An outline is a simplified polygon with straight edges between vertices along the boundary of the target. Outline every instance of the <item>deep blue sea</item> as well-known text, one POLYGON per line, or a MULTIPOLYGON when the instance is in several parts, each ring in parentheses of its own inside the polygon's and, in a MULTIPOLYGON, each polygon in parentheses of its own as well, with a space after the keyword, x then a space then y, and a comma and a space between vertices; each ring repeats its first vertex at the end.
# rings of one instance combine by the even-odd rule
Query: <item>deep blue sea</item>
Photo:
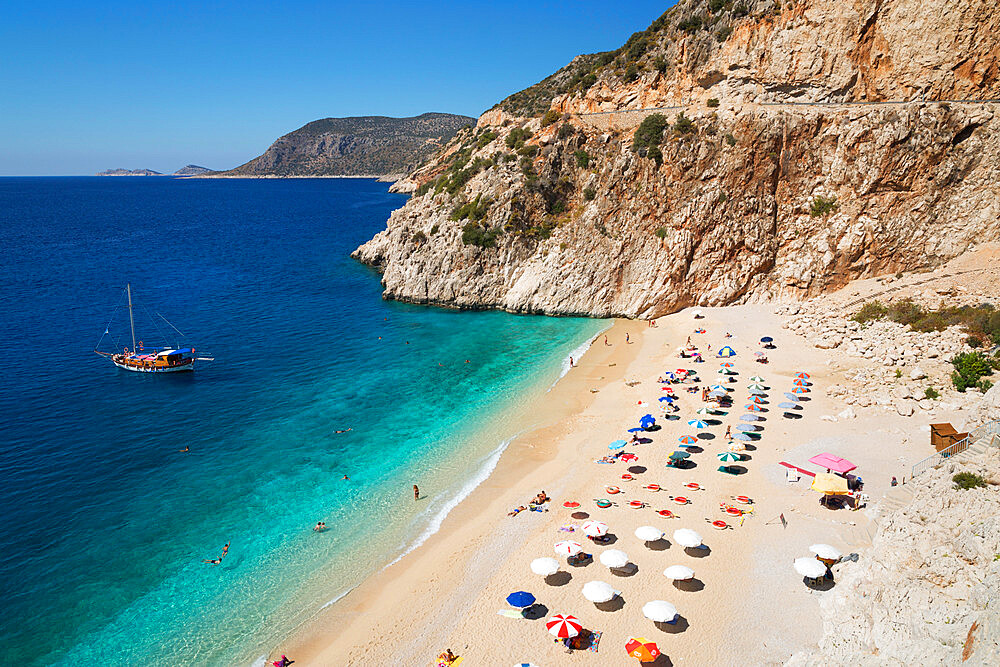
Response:
MULTIPOLYGON (((96 178, 0 178, 0 329, 5 337, 0 395, 0 597, 0 651, 4 664, 143 665, 245 665, 272 648, 316 611, 432 533, 446 512, 490 470, 506 440, 527 426, 508 418, 558 379, 567 356, 605 327, 604 321, 460 312, 383 302, 378 274, 349 258, 349 252, 383 227, 390 212, 406 199, 369 180, 214 180, 96 178), (216 358, 191 373, 150 376, 119 370, 93 352, 128 282, 132 282, 138 338, 146 345, 184 343, 216 358), (201 561, 218 557, 226 541, 232 548, 219 567, 201 561), (310 530, 321 519, 331 528, 323 534, 310 530), (414 503, 413 483, 428 497, 414 503), (185 333, 183 340, 159 315, 185 333)), ((103 343, 130 341, 126 310, 118 309, 103 343)))

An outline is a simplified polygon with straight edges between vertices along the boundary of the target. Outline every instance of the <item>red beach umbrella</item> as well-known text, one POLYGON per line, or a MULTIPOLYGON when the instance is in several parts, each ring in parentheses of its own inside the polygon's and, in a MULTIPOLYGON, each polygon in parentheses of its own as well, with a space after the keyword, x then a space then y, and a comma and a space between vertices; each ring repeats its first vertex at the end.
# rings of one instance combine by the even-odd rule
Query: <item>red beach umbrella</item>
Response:
POLYGON ((582 626, 578 619, 571 615, 555 614, 546 620, 546 627, 549 633, 559 638, 569 638, 577 635, 582 631, 582 626))
POLYGON ((660 651, 655 643, 645 638, 642 637, 638 638, 633 638, 628 641, 625 646, 625 650, 631 657, 638 658, 640 662, 651 662, 656 660, 660 656, 660 651))

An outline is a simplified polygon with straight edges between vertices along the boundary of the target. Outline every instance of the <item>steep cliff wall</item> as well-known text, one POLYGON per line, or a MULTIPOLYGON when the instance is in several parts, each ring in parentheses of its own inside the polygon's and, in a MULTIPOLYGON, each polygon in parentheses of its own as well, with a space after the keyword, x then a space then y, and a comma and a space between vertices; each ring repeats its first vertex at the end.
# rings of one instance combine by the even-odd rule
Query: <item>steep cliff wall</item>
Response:
POLYGON ((499 103, 403 184, 418 189, 410 202, 391 216, 386 230, 357 250, 354 256, 383 270, 386 298, 470 308, 494 307, 526 312, 653 317, 694 303, 714 305, 781 295, 809 296, 859 276, 936 266, 979 240, 1000 240, 996 104, 921 100, 985 100, 1000 97, 1000 11, 993 3, 928 0, 832 1, 732 3, 712 0, 683 2, 617 51, 580 57, 548 79, 499 103), (639 143, 632 137, 645 118, 639 143), (667 107, 651 118, 651 107, 667 107))

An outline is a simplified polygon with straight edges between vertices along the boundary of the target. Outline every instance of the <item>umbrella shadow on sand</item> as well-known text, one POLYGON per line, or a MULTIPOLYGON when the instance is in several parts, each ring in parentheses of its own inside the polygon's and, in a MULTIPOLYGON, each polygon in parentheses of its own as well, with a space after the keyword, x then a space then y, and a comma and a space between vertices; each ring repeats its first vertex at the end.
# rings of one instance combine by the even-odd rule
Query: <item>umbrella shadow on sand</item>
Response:
POLYGON ((756 446, 755 446, 751 444, 744 444, 744 449, 748 451, 755 451, 757 450, 756 446))
POLYGON ((674 587, 681 591, 690 592, 697 592, 703 590, 705 587, 704 582, 696 578, 692 578, 685 580, 677 580, 673 581, 674 587))
POLYGON ((589 518, 589 513, 584 511, 576 511, 578 512, 573 512, 570 516, 574 519, 580 520, 584 520, 589 518))
POLYGON ((679 634, 684 632, 690 627, 687 621, 682 615, 678 614, 673 623, 659 622, 655 622, 654 625, 662 632, 670 634, 679 634))
POLYGON ((693 454, 705 452, 703 448, 696 445, 691 445, 685 448, 687 452, 693 454))
POLYGON ((663 538, 653 541, 649 541, 645 542, 645 547, 653 551, 664 551, 668 549, 670 545, 669 541, 663 538))
POLYGON ((547 616, 548 616, 549 610, 544 604, 536 603, 523 610, 522 615, 525 618, 529 620, 538 620, 547 616))
POLYGON ((615 544, 618 540, 618 536, 612 533, 608 533, 603 536, 599 537, 595 539, 591 537, 591 541, 596 545, 603 546, 609 546, 615 544))
POLYGON ((639 465, 634 465, 636 466, 631 466, 627 469, 629 473, 637 474, 641 474, 647 471, 647 467, 639 465))
POLYGON ((638 573, 638 567, 633 563, 629 562, 624 567, 618 568, 609 568, 609 572, 618 577, 631 577, 638 573))
POLYGON ((612 600, 600 603, 595 603, 595 607, 599 610, 605 612, 613 612, 622 609, 625 605, 625 601, 620 595, 616 595, 612 600))
POLYGON ((572 579, 571 573, 561 570, 544 577, 545 584, 556 587, 563 586, 569 583, 572 579))
POLYGON ((815 579, 811 579, 807 577, 803 577, 803 581, 807 588, 816 591, 829 591, 836 585, 834 580, 832 578, 822 577, 815 579))
POLYGON ((704 419, 703 421, 711 426, 716 426, 722 424, 722 421, 718 419, 712 418, 708 419, 704 419))
POLYGON ((674 663, 670 659, 665 653, 661 653, 655 661, 640 664, 654 667, 674 667, 674 663))
POLYGON ((712 440, 716 438, 714 434, 707 432, 697 433, 698 440, 712 440))
POLYGON ((698 547, 686 547, 684 550, 687 555, 696 558, 703 558, 708 557, 711 553, 711 548, 706 545, 702 545, 698 547))
POLYGON ((788 411, 783 412, 783 417, 789 419, 802 419, 803 415, 788 411))

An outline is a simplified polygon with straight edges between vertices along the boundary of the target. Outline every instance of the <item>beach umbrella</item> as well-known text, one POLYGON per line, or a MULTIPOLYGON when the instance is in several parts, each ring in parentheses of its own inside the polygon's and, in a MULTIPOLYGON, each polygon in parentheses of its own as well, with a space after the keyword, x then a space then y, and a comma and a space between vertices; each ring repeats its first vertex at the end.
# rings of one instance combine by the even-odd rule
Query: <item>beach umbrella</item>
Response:
POLYGON ((813 479, 812 483, 810 488, 825 495, 847 495, 849 492, 846 478, 831 473, 818 473, 813 479))
POLYGON ((638 638, 632 638, 625 644, 625 649, 629 656, 639 659, 640 662, 653 662, 659 657, 660 651, 655 643, 643 637, 638 638))
POLYGON ((795 375, 796 378, 809 379, 810 377, 809 373, 799 371, 795 375))
POLYGON ((556 573, 559 569, 559 563, 555 559, 547 557, 534 559, 531 563, 530 567, 533 573, 543 576, 548 576, 556 573))
POLYGON ((534 595, 524 591, 518 591, 507 596, 506 600, 511 607, 524 608, 529 607, 535 603, 536 599, 534 595))
POLYGON ((761 383, 765 381, 765 379, 764 378, 758 375, 754 375, 749 378, 750 382, 761 383))
POLYGON ((813 579, 819 578, 825 576, 827 571, 827 566, 815 558, 805 557, 795 558, 793 566, 797 573, 805 577, 813 579))
POLYGON ((642 609, 643 615, 647 618, 656 622, 669 622, 674 620, 677 615, 677 611, 673 604, 665 601, 657 600, 646 603, 642 609))
POLYGON ((842 557, 842 553, 837 549, 830 545, 821 543, 819 544, 814 544, 809 547, 809 550, 821 559, 832 560, 837 560, 842 557))
POLYGON ((728 357, 735 356, 735 351, 729 346, 725 346, 718 351, 718 356, 723 357, 728 357))
POLYGON ((554 545, 555 552, 560 555, 575 556, 583 551, 582 545, 573 541, 562 541, 554 545))
POLYGON ((764 399, 760 396, 751 394, 752 395, 748 396, 747 400, 752 403, 759 403, 763 402, 764 399))
POLYGON ((760 420, 760 416, 750 413, 740 415, 739 420, 747 422, 755 422, 760 420))
POLYGON ((673 536, 673 541, 685 548, 694 548, 702 545, 703 541, 701 536, 696 531, 689 529, 679 529, 674 531, 673 536))
POLYGON ((726 368, 730 368, 734 367, 734 363, 726 361, 720 364, 721 367, 726 368))
MULTIPOLYGON (((731 372, 729 368, 719 368, 716 372, 719 374, 729 375, 731 372)), ((733 374, 736 371, 732 371, 733 374)))
POLYGON ((671 404, 676 400, 674 397, 670 396, 662 396, 657 400, 660 402, 665 402, 669 404, 671 404))
POLYGON ((640 425, 644 428, 648 428, 650 426, 655 425, 655 418, 650 414, 646 414, 641 417, 639 421, 640 425))
POLYGON ((610 584, 602 581, 591 581, 584 584, 582 591, 583 596, 589 601, 596 603, 604 603, 609 601, 621 593, 615 590, 610 584))
POLYGON ((759 389, 755 388, 748 389, 748 393, 753 397, 766 396, 766 391, 760 387, 759 389))
POLYGON ((719 389, 714 389, 710 391, 708 395, 715 398, 721 398, 727 396, 727 392, 721 388, 719 389))
POLYGON ((789 401, 794 402, 799 402, 799 397, 795 394, 789 392, 785 392, 784 395, 789 401))
POLYGON ((798 408, 798 404, 791 402, 783 402, 778 405, 779 408, 786 410, 793 410, 798 408))
POLYGON ((642 427, 635 427, 627 429, 627 432, 632 433, 646 432, 646 429, 642 427))
POLYGON ((759 352, 754 352, 754 356, 758 358, 762 358, 766 356, 765 353, 761 352, 757 351, 759 352))
POLYGON ((694 444, 697 442, 697 438, 689 435, 686 435, 679 438, 679 442, 686 444, 694 444))
POLYGON ((739 443, 729 443, 727 450, 731 452, 742 452, 746 450, 745 446, 739 443))
POLYGON ((760 339, 760 342, 765 343, 769 343, 773 342, 773 338, 769 336, 765 336, 760 339))
POLYGON ((809 391, 810 390, 805 387, 799 386, 795 386, 791 391, 792 394, 797 394, 808 393, 809 391))
POLYGON ((795 386, 805 386, 807 382, 803 379, 797 378, 793 380, 792 384, 795 386))
POLYGON ((578 619, 571 615, 556 614, 546 619, 546 627, 549 633, 559 638, 570 638, 579 634, 582 629, 582 625, 578 619))
POLYGON ((717 457, 720 461, 725 462, 742 461, 742 456, 738 454, 729 451, 717 454, 717 457))
POLYGON ((765 389, 765 385, 764 385, 759 382, 751 382, 748 386, 749 389, 761 389, 761 390, 765 389))
POLYGON ((628 564, 629 560, 627 554, 623 551, 615 549, 612 549, 601 552, 599 559, 602 564, 611 569, 623 568, 628 564))
POLYGON ((512 666, 515 667, 538 667, 538 665, 533 664, 535 663, 529 663, 523 662, 521 663, 517 663, 512 666))
POLYGON ((756 432, 756 427, 750 424, 738 424, 736 427, 737 430, 745 432, 756 432))
POLYGON ((608 449, 615 450, 620 449, 625 447, 627 443, 625 440, 616 440, 608 445, 608 449))
POLYGON ((581 529, 584 534, 590 537, 598 537, 606 535, 608 532, 609 528, 607 524, 601 521, 591 520, 592 521, 587 521, 582 524, 581 529))
POLYGON ((670 460, 677 460, 677 461, 689 458, 691 453, 684 451, 675 451, 669 455, 670 460))
POLYGON ((739 440, 745 442, 749 442, 753 440, 753 438, 747 434, 743 432, 738 432, 731 435, 732 439, 739 440))
POLYGON ((703 407, 696 410, 697 415, 698 414, 714 414, 714 410, 710 409, 712 408, 703 407))
POLYGON ((632 453, 626 453, 620 456, 620 461, 626 462, 638 460, 638 456, 632 453))
POLYGON ((662 539, 663 535, 663 531, 653 526, 641 526, 635 530, 635 536, 639 539, 645 542, 653 542, 662 539))
POLYGON ((755 412, 760 412, 764 409, 759 405, 755 403, 751 403, 744 406, 748 411, 755 412))
POLYGON ((695 419, 697 420, 690 420, 686 423, 691 427, 700 429, 707 428, 708 424, 701 420, 695 419))
POLYGON ((688 580, 693 578, 695 573, 692 569, 682 565, 672 565, 664 570, 664 576, 675 581, 682 580, 688 580))

